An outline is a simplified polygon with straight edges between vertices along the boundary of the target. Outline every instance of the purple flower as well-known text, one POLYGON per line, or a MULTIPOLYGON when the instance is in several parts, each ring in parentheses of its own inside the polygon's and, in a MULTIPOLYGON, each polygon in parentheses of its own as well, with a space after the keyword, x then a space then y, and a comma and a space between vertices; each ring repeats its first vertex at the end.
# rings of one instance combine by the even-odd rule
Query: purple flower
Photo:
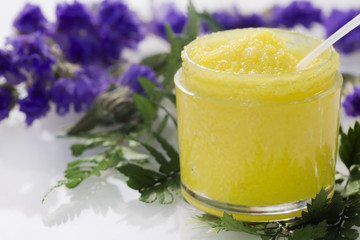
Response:
POLYGON ((165 24, 168 24, 171 28, 175 34, 180 34, 183 30, 187 21, 187 16, 176 8, 175 4, 171 3, 167 3, 169 4, 164 4, 159 7, 154 13, 153 19, 149 24, 150 31, 159 36, 167 40, 167 36, 166 31, 165 24))
POLYGON ((46 43, 46 39, 44 35, 37 33, 30 35, 20 35, 9 39, 8 43, 12 45, 13 49, 12 53, 16 66, 24 69, 28 72, 33 74, 36 78, 44 80, 53 80, 52 70, 52 66, 55 62, 55 58, 50 51, 50 46, 46 43))
POLYGON ((128 86, 132 91, 140 94, 145 95, 145 91, 144 90, 138 81, 138 77, 143 77, 148 79, 152 81, 158 85, 160 88, 161 86, 157 80, 155 72, 150 68, 147 66, 135 64, 132 64, 123 75, 120 79, 119 81, 122 86, 128 86))
POLYGON ((216 12, 212 14, 215 19, 224 27, 224 29, 246 28, 253 27, 263 27, 267 26, 266 22, 263 18, 263 17, 257 14, 245 15, 241 15, 235 7, 232 12, 224 11, 216 12))
POLYGON ((31 125, 33 121, 41 117, 46 115, 50 108, 48 103, 49 99, 49 94, 46 90, 44 86, 40 81, 36 81, 33 85, 28 88, 28 95, 27 97, 23 99, 18 101, 18 102, 20 106, 20 111, 24 112, 26 115, 26 124, 31 125))
POLYGON ((354 92, 351 94, 347 95, 342 105, 343 105, 345 112, 347 115, 355 117, 356 116, 360 115, 360 88, 356 87, 354 87, 354 92))
POLYGON ((4 76, 8 83, 15 85, 20 83, 26 81, 26 76, 22 73, 21 72, 15 62, 14 62, 10 52, 0 50, 0 75, 4 76))
POLYGON ((308 28, 310 27, 312 23, 317 22, 321 23, 322 19, 322 12, 320 8, 315 7, 308 1, 295 1, 286 7, 275 6, 273 9, 272 19, 274 28, 282 25, 289 28, 293 27, 298 24, 300 24, 308 28))
POLYGON ((104 0, 99 6, 97 17, 97 23, 98 27, 99 35, 101 39, 102 52, 105 62, 111 63, 119 59, 121 51, 124 47, 135 49, 140 41, 145 37, 145 31, 142 25, 141 21, 135 13, 129 10, 129 8, 125 4, 120 1, 104 0))
POLYGON ((236 9, 235 8, 233 12, 223 11, 216 12, 211 15, 225 28, 223 29, 233 29, 237 28, 240 20, 240 15, 236 9))
MULTIPOLYGON (((333 10, 329 17, 324 19, 324 24, 326 31, 328 37, 349 21, 360 13, 360 10, 353 10, 345 11, 333 10)), ((360 27, 357 27, 338 41, 338 42, 334 44, 335 48, 340 51, 344 53, 350 53, 356 50, 360 49, 360 27)))
POLYGON ((75 88, 75 84, 72 79, 68 78, 60 78, 52 85, 50 91, 51 99, 56 105, 56 110, 59 115, 62 116, 69 112, 70 104, 73 103, 74 99, 75 88))
POLYGON ((0 121, 8 117, 11 107, 13 101, 11 92, 7 87, 1 86, 0 87, 0 121))
POLYGON ((47 21, 43 14, 42 14, 41 10, 38 6, 27 3, 24 7, 20 13, 19 13, 14 22, 13 25, 21 34, 28 34, 33 33, 37 31, 42 31, 46 30, 47 21))
POLYGON ((239 18, 239 22, 237 27, 240 28, 258 27, 265 27, 267 26, 266 22, 263 17, 257 14, 253 14, 249 15, 241 15, 239 18))
POLYGON ((84 74, 79 74, 75 79, 74 103, 75 111, 77 112, 81 112, 88 109, 92 106, 93 102, 100 91, 95 87, 92 81, 89 77, 84 74))
POLYGON ((78 2, 70 4, 65 3, 57 5, 56 12, 57 20, 54 31, 53 36, 55 40, 59 45, 64 55, 69 61, 84 64, 95 63, 93 62, 99 61, 100 47, 100 43, 97 35, 93 17, 90 12, 86 7, 86 6, 78 2))
POLYGON ((91 66, 86 66, 82 69, 76 72, 79 75, 85 76, 90 79, 94 88, 97 89, 97 94, 99 93, 107 90, 111 83, 115 82, 115 78, 110 77, 108 70, 106 68, 95 65, 91 66))
POLYGON ((64 3, 58 4, 56 8, 57 23, 56 24, 56 30, 62 32, 66 32, 77 31, 83 29, 88 29, 92 28, 94 24, 94 20, 90 12, 84 4, 83 4, 76 1, 70 4, 64 3))

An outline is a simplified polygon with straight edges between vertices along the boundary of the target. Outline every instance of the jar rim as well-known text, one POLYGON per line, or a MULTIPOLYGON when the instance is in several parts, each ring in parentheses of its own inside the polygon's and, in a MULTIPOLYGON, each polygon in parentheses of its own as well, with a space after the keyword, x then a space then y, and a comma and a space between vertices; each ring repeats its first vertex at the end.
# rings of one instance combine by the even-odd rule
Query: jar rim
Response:
MULTIPOLYGON (((272 74, 257 74, 237 73, 215 70, 201 65, 193 61, 187 53, 194 43, 204 43, 199 41, 210 37, 209 41, 214 41, 215 47, 218 37, 230 40, 243 35, 243 31, 250 31, 244 34, 253 34, 251 31, 259 31, 271 28, 245 28, 218 32, 200 37, 187 45, 182 52, 183 65, 182 63, 182 72, 178 84, 188 91, 200 96, 205 96, 219 99, 235 101, 268 102, 300 101, 329 90, 335 83, 335 74, 339 65, 339 55, 332 47, 326 50, 323 54, 321 62, 311 67, 297 71, 272 74)), ((295 31, 272 29, 282 39, 296 51, 301 51, 310 49, 315 46, 322 41, 311 36, 295 31)))
POLYGON ((197 41, 205 39, 211 37, 213 37, 219 34, 228 33, 236 31, 243 31, 262 30, 266 30, 266 29, 274 31, 276 33, 292 34, 303 37, 305 39, 309 39, 321 43, 323 40, 314 37, 310 35, 304 34, 294 30, 286 30, 274 28, 244 28, 242 29, 237 29, 227 30, 219 32, 216 32, 199 37, 184 47, 184 49, 182 52, 182 57, 189 61, 193 65, 199 68, 210 72, 232 76, 244 77, 249 78, 277 78, 281 75, 283 77, 310 72, 323 67, 329 64, 332 59, 336 56, 333 46, 325 51, 329 51, 329 56, 325 60, 310 67, 291 72, 279 73, 271 73, 273 74, 265 73, 252 73, 250 74, 246 73, 230 72, 218 70, 206 67, 200 64, 195 62, 188 54, 187 50, 197 41))

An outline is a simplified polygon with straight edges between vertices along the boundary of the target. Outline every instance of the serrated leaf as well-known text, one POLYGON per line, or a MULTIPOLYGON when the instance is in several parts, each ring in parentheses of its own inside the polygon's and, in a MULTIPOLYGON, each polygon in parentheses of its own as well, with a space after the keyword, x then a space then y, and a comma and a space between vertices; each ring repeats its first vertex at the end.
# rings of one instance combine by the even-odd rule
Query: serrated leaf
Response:
POLYGON ((356 193, 360 192, 360 165, 356 164, 350 167, 350 174, 348 178, 348 181, 344 190, 345 192, 345 196, 349 196, 356 193))
POLYGON ((173 202, 174 198, 173 196, 168 189, 166 185, 163 185, 161 184, 154 187, 154 191, 155 191, 157 196, 157 200, 158 200, 160 204, 169 204, 173 202))
POLYGON ((355 229, 342 228, 340 231, 340 236, 344 238, 345 239, 350 240, 354 240, 358 239, 359 235, 358 231, 355 229))
POLYGON ((317 223, 322 221, 322 219, 321 219, 324 214, 325 207, 328 202, 326 191, 322 188, 321 190, 311 202, 307 204, 307 211, 303 211, 302 214, 302 221, 305 222, 312 222, 317 223))
POLYGON ((159 135, 157 133, 153 133, 156 140, 160 143, 162 147, 166 152, 168 156, 169 156, 171 160, 170 162, 171 168, 175 171, 179 169, 179 155, 175 149, 164 139, 159 135))
POLYGON ((141 194, 141 195, 139 199, 139 200, 144 202, 147 203, 152 203, 157 199, 157 195, 155 191, 152 189, 145 189, 141 194))
POLYGON ((306 226, 295 230, 292 237, 289 239, 294 240, 315 239, 324 239, 327 233, 327 226, 326 221, 323 221, 314 226, 308 225, 306 226))
POLYGON ((97 155, 82 159, 76 160, 72 162, 68 163, 67 169, 65 171, 65 178, 67 178, 67 183, 64 185, 69 188, 73 188, 77 186, 85 179, 91 176, 91 175, 100 176, 102 171, 106 170, 113 167, 117 166, 119 162, 125 160, 121 157, 123 155, 121 150, 116 148, 112 148, 104 153, 101 153, 97 155))
POLYGON ((152 81, 144 77, 138 77, 138 81, 142 87, 149 98, 150 99, 156 102, 162 97, 154 90, 159 89, 159 86, 155 83, 152 81))
POLYGON ((144 121, 144 124, 149 127, 151 127, 150 126, 152 122, 155 118, 157 114, 157 112, 156 108, 152 102, 147 98, 139 94, 135 93, 133 93, 133 99, 137 108, 141 114, 144 121))
POLYGON ((345 219, 343 226, 345 228, 349 228, 349 229, 354 226, 358 226, 359 228, 360 224, 360 216, 353 216, 351 217, 347 217, 349 218, 345 219))
POLYGON ((149 156, 148 154, 140 153, 131 148, 122 146, 124 147, 120 148, 122 149, 123 157, 128 161, 141 161, 148 158, 149 156))
POLYGON ((118 150, 115 152, 108 158, 106 160, 107 163, 109 168, 112 168, 118 165, 119 162, 125 160, 123 159, 123 155, 122 151, 118 150))
POLYGON ((81 183, 83 179, 81 178, 70 178, 72 179, 68 179, 65 185, 66 187, 72 189, 70 188, 75 188, 77 186, 81 183))
POLYGON ((180 179, 180 175, 175 175, 175 176, 169 179, 168 179, 166 183, 169 188, 176 194, 180 196, 181 196, 181 190, 180 186, 181 182, 180 179))
POLYGON ((128 163, 117 168, 117 170, 129 178, 128 182, 130 182, 132 186, 128 186, 136 190, 139 190, 147 188, 152 186, 156 183, 156 179, 160 179, 164 176, 153 171, 134 164, 128 163))
POLYGON ((246 226, 243 222, 236 220, 229 214, 225 212, 224 212, 223 216, 221 219, 221 224, 224 228, 224 229, 228 231, 241 232, 258 235, 258 233, 253 229, 246 226))
POLYGON ((169 163, 164 156, 164 155, 157 150, 153 147, 145 143, 141 142, 140 143, 141 145, 146 148, 146 149, 154 158, 156 162, 160 164, 160 169, 159 169, 161 173, 167 174, 171 172, 172 170, 170 166, 169 167, 169 163))
POLYGON ((296 240, 313 239, 312 236, 312 227, 310 225, 306 225, 308 226, 298 229, 295 230, 292 237, 289 239, 293 240, 296 240))
MULTIPOLYGON (((153 202, 156 200, 161 204, 169 204, 173 202, 174 198, 172 192, 178 194, 180 190, 179 164, 175 165, 173 160, 168 161, 163 154, 153 147, 143 142, 139 142, 154 158, 160 165, 159 172, 144 168, 144 167, 129 163, 123 165, 117 168, 117 170, 129 178, 126 184, 131 188, 137 190, 141 193, 140 200, 149 203, 153 202)), ((177 152, 161 136, 155 133, 154 136, 168 155, 179 158, 177 152)))
POLYGON ((99 162, 96 168, 99 170, 105 170, 109 168, 109 166, 107 162, 108 161, 103 160, 99 162))
POLYGON ((102 138, 93 138, 81 143, 73 144, 71 147, 72 155, 74 156, 78 156, 82 155, 84 151, 90 149, 100 146, 111 146, 115 144, 116 144, 116 142, 102 138))
POLYGON ((353 128, 349 128, 347 134, 343 133, 341 135, 339 150, 339 154, 342 161, 348 169, 350 169, 352 165, 359 164, 360 164, 360 126, 359 122, 356 122, 353 128))

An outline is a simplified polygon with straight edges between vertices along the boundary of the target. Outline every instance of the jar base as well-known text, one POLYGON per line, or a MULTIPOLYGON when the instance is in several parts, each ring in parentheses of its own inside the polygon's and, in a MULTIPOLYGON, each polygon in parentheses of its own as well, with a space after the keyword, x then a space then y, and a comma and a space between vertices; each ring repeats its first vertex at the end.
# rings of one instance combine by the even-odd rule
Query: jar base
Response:
MULTIPOLYGON (((281 204, 277 205, 265 206, 251 206, 237 205, 226 203, 219 202, 211 199, 203 195, 196 193, 192 191, 183 184, 182 183, 181 188, 182 194, 186 201, 187 201, 192 205, 210 214, 217 216, 222 217, 224 212, 231 214, 235 219, 244 221, 259 222, 270 221, 289 220, 301 216, 302 211, 306 210, 307 203, 311 202, 311 199, 290 203, 281 204)), ((326 188, 327 197, 329 198, 333 196, 334 190, 334 185, 333 185, 326 188)))

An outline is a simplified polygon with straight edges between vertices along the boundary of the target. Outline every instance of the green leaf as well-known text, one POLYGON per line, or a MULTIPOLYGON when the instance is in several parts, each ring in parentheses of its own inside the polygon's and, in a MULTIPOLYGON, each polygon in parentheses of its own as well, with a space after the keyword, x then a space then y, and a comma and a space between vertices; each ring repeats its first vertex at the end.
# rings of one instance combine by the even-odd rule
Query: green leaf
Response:
POLYGON ((176 105, 176 98, 175 94, 169 91, 168 91, 161 89, 156 89, 153 91, 158 92, 156 93, 166 98, 175 105, 176 105))
POLYGON ((66 187, 72 189, 70 188, 74 188, 80 184, 83 180, 83 178, 72 178, 68 179, 65 185, 66 187))
POLYGON ((174 198, 173 196, 168 189, 168 186, 160 184, 154 187, 154 190, 157 196, 157 198, 160 204, 169 204, 173 202, 174 198))
POLYGON ((198 13, 198 17, 207 24, 208 28, 209 28, 210 32, 215 32, 224 30, 224 28, 212 15, 205 11, 201 13, 198 13))
POLYGON ((166 112, 167 116, 169 116, 173 123, 176 128, 177 128, 177 119, 173 116, 172 115, 166 108, 161 105, 159 105, 160 108, 166 112))
POLYGON ((289 239, 294 240, 315 239, 324 239, 327 233, 327 225, 326 221, 323 221, 318 224, 314 226, 308 225, 295 230, 292 237, 289 239))
POLYGON ((94 148, 104 144, 108 145, 112 145, 117 143, 116 142, 111 141, 103 139, 104 138, 92 138, 94 139, 90 139, 83 143, 81 143, 73 144, 71 147, 72 155, 74 156, 78 156, 82 155, 85 150, 94 148))
POLYGON ((156 102, 161 98, 161 95, 159 95, 159 91, 155 91, 159 89, 159 86, 155 83, 152 81, 144 77, 138 77, 138 80, 140 84, 150 99, 156 102))
POLYGON ((146 126, 150 127, 150 126, 152 122, 155 118, 157 114, 157 112, 156 108, 152 102, 147 98, 139 94, 135 93, 133 93, 133 98, 137 108, 141 114, 143 118, 144 122, 146 126))
POLYGON ((355 240, 358 239, 359 235, 358 231, 356 229, 352 229, 344 228, 340 230, 340 236, 344 238, 343 239, 351 240, 355 240))
POLYGON ((341 135, 339 150, 339 154, 341 159, 347 168, 350 169, 352 165, 359 164, 360 164, 360 126, 359 122, 356 122, 353 128, 349 128, 347 134, 343 133, 341 135))
POLYGON ((171 161, 170 160, 171 168, 175 171, 179 169, 179 155, 175 149, 164 139, 159 135, 157 133, 153 133, 156 140, 160 143, 162 147, 166 152, 169 157, 170 157, 171 161))
POLYGON ((151 203, 157 200, 161 204, 168 204, 172 203, 174 199, 173 194, 169 190, 177 193, 177 190, 173 190, 175 181, 172 180, 172 178, 178 178, 179 174, 172 175, 170 176, 164 175, 137 165, 131 164, 125 164, 117 168, 119 172, 120 172, 129 178, 127 184, 129 187, 140 191, 141 195, 139 199, 140 200, 147 203, 151 203))
POLYGON ((249 226, 245 225, 245 223, 241 221, 236 220, 229 214, 225 212, 224 212, 223 216, 221 219, 221 224, 224 228, 226 231, 243 232, 255 235, 259 235, 256 230, 255 230, 249 226))
POLYGON ((56 185, 50 188, 47 193, 46 193, 42 199, 41 203, 42 202, 43 204, 49 194, 55 189, 60 187, 66 184, 67 182, 67 180, 61 180, 59 181, 58 181, 56 185))
POLYGON ((91 109, 87 111, 81 119, 73 126, 68 130, 67 135, 75 135, 81 133, 86 132, 93 129, 99 122, 99 120, 97 116, 97 111, 95 107, 92 107, 91 109))
POLYGON ((194 6, 191 1, 189 1, 188 6, 188 19, 183 32, 182 36, 185 41, 184 45, 188 44, 190 42, 195 39, 198 35, 200 31, 200 20, 199 15, 196 10, 194 6))
POLYGON ((332 199, 327 198, 327 195, 324 189, 322 189, 311 202, 307 204, 307 211, 302 211, 302 216, 301 223, 304 224, 311 223, 313 226, 325 220, 329 223, 335 223, 337 222, 342 211, 343 211, 344 205, 342 198, 339 192, 335 192, 332 199))
POLYGON ((68 188, 74 188, 78 186, 83 180, 93 175, 97 176, 101 176, 101 171, 104 171, 110 168, 117 166, 119 162, 124 161, 122 150, 117 148, 116 146, 109 146, 109 148, 104 152, 97 155, 86 158, 75 160, 67 164, 67 168, 65 172, 66 183, 64 185, 68 188))
POLYGON ((158 134, 161 134, 165 128, 167 124, 169 117, 170 116, 166 115, 165 116, 158 126, 155 132, 158 134))
POLYGON ((157 193, 152 189, 145 189, 141 194, 140 198, 138 199, 141 201, 142 201, 146 203, 152 203, 156 201, 157 197, 157 193))
POLYGON ((157 54, 146 57, 141 60, 139 64, 148 66, 151 68, 159 75, 163 74, 164 68, 165 65, 169 54, 167 53, 159 53, 161 54, 157 54))
POLYGON ((160 166, 161 166, 159 170, 163 173, 168 174, 172 171, 171 167, 170 167, 168 162, 164 156, 157 150, 153 147, 145 143, 141 142, 140 142, 142 146, 146 148, 146 149, 154 158, 156 162, 160 164, 160 166))
POLYGON ((128 183, 130 183, 129 187, 130 187, 136 190, 142 190, 149 187, 153 186, 157 181, 157 179, 161 179, 164 176, 153 171, 134 164, 127 163, 117 168, 119 172, 120 172, 126 176, 129 177, 128 183))
POLYGON ((345 195, 348 196, 355 194, 360 192, 360 165, 356 164, 350 167, 350 174, 348 180, 348 182, 344 190, 345 190, 345 195))
POLYGON ((181 184, 180 175, 175 175, 174 177, 170 178, 167 179, 166 184, 169 188, 173 192, 179 196, 181 196, 181 190, 180 186, 181 184))
POLYGON ((307 211, 302 212, 302 217, 304 222, 313 222, 317 223, 322 221, 321 217, 322 217, 324 213, 325 207, 328 202, 326 191, 322 188, 321 190, 311 202, 307 204, 307 211))
POLYGON ((131 188, 139 191, 141 195, 139 200, 149 203, 153 202, 157 200, 160 204, 170 204, 174 201, 173 193, 179 194, 180 190, 180 170, 178 158, 178 154, 174 148, 164 139, 160 135, 153 133, 155 138, 170 158, 168 161, 165 156, 159 151, 150 145, 140 141, 138 141, 154 158, 156 162, 160 165, 158 172, 141 166, 129 163, 124 164, 117 168, 118 171, 128 177, 127 185, 131 188))
POLYGON ((133 149, 128 147, 124 147, 124 146, 120 149, 122 149, 123 156, 126 160, 131 162, 135 162, 139 164, 144 164, 148 162, 149 155, 147 154, 137 152, 133 149))

